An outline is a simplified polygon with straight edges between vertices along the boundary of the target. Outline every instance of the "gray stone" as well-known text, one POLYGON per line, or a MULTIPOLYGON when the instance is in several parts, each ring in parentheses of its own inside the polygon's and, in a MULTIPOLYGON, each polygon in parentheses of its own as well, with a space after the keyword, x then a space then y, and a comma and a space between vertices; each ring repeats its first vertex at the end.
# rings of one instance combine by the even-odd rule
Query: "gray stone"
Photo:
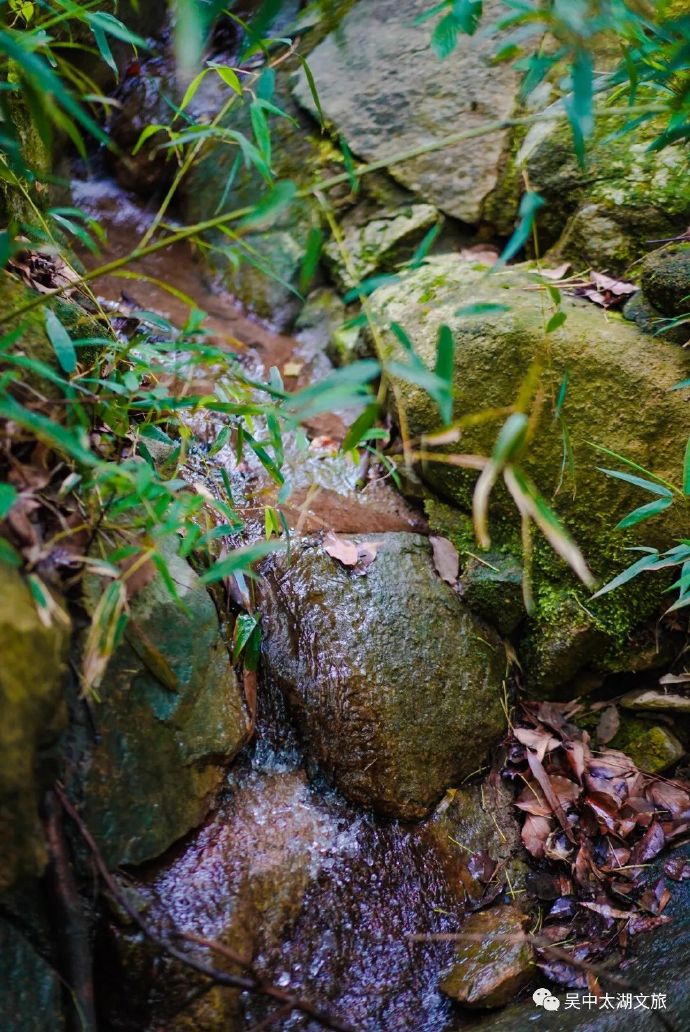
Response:
MULTIPOLYGON (((453 54, 441 62, 430 49, 430 23, 415 24, 416 17, 429 9, 426 0, 358 0, 337 28, 312 53, 309 59, 324 114, 347 141, 354 154, 366 161, 376 161, 512 114, 515 106, 516 77, 507 65, 492 66, 489 60, 495 49, 495 39, 461 37, 453 54)), ((404 186, 447 213, 471 224, 480 220, 483 206, 496 186, 503 153, 508 141, 506 133, 493 133, 479 141, 471 140, 391 166, 390 174, 404 186)), ((303 71, 296 77, 295 96, 305 108, 315 114, 314 102, 303 71)), ((486 21, 502 11, 501 3, 491 0, 484 4, 486 21)), ((508 223, 515 212, 508 212, 508 223)))
POLYGON ((58 975, 34 949, 27 939, 9 922, 0 917, 0 1028, 5 1032, 60 1032, 64 1028, 61 985, 58 975))
POLYGON ((326 244, 323 253, 324 259, 336 283, 341 290, 346 291, 377 272, 394 270, 397 265, 409 259, 426 232, 439 221, 439 211, 431 205, 419 204, 404 207, 396 211, 385 212, 361 225, 344 218, 341 228, 343 235, 342 246, 347 255, 347 261, 343 256, 340 244, 333 239, 326 244))
MULTIPOLYGON (((130 601, 131 617, 123 640, 112 657, 92 712, 99 740, 87 744, 74 792, 82 799, 85 819, 110 865, 142 862, 158 855, 205 818, 222 781, 226 767, 247 739, 249 720, 211 596, 187 561, 169 553, 168 566, 186 611, 174 602, 157 574, 130 601), (162 662, 175 680, 172 687, 159 672, 162 662)), ((87 584, 87 606, 91 612, 100 586, 92 579, 87 584)))
POLYGON ((306 752, 348 798, 389 816, 422 818, 448 787, 480 767, 505 724, 500 701, 506 657, 499 639, 482 627, 433 568, 429 543, 418 534, 377 534, 379 548, 375 559, 361 576, 329 556, 318 541, 299 545, 288 568, 280 559, 273 560, 263 590, 264 661, 267 676, 282 689, 296 718, 306 752))

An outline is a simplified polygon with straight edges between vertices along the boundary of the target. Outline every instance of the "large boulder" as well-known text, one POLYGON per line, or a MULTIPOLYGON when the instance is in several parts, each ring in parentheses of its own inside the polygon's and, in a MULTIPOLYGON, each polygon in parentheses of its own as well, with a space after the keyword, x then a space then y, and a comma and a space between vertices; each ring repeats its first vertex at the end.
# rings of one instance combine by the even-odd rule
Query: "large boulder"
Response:
MULTIPOLYGON (((155 576, 132 598, 130 617, 123 639, 110 660, 98 698, 90 702, 96 735, 89 741, 89 729, 82 729, 83 754, 73 792, 82 801, 84 818, 110 864, 139 863, 156 856, 204 819, 222 782, 226 767, 248 738, 249 719, 212 598, 189 563, 171 552, 167 557, 169 569, 184 608, 174 601, 159 576, 155 576)), ((86 606, 92 612, 100 587, 94 579, 87 583, 86 606)))
POLYGON ((290 565, 274 560, 263 589, 264 660, 266 675, 284 691, 299 726, 306 752, 348 798, 387 815, 412 819, 424 816, 447 788, 480 767, 502 731, 501 684, 505 669, 505 654, 497 636, 481 626, 434 570, 429 543, 418 534, 377 534, 378 553, 362 577, 327 554, 319 541, 306 542, 297 548, 290 565))
POLYGON ((0 569, 3 589, 0 595, 0 785, 0 823, 3 829, 0 847, 0 892, 19 879, 41 873, 46 861, 46 851, 38 812, 41 800, 55 766, 50 760, 51 749, 66 719, 66 710, 63 700, 63 681, 66 675, 70 625, 66 615, 62 621, 56 618, 48 626, 42 621, 27 582, 17 570, 2 563, 0 569))
MULTIPOLYGON (((378 161, 429 143, 453 133, 474 128, 492 120, 510 117, 516 105, 516 78, 509 66, 490 64, 496 40, 479 36, 460 38, 454 52, 442 62, 432 53, 430 23, 416 24, 417 17, 430 9, 426 0, 358 0, 339 25, 310 55, 309 61, 318 91, 321 108, 337 133, 344 137, 353 153, 365 161, 378 161)), ((506 133, 494 133, 483 138, 480 145, 471 140, 390 166, 390 174, 405 187, 450 215, 472 224, 478 222, 497 184, 508 137, 506 133)), ((303 70, 296 76, 295 95, 300 104, 316 115, 314 99, 303 70)), ((502 11, 502 3, 492 0, 484 4, 486 21, 502 11)), ((510 226, 515 207, 498 216, 504 227, 510 226)))
MULTIPOLYGON (((628 533, 615 529, 619 519, 650 498, 635 487, 603 475, 597 467, 621 464, 593 449, 592 444, 609 448, 674 483, 679 480, 688 428, 687 406, 682 394, 668 389, 689 375, 689 357, 675 345, 646 334, 590 304, 563 297, 564 326, 545 337, 542 296, 526 265, 491 275, 453 256, 444 256, 403 277, 400 283, 382 287, 372 297, 372 308, 384 325, 394 321, 404 328, 424 362, 433 369, 439 325, 450 325, 455 341, 455 417, 511 406, 536 356, 547 362, 542 381, 546 399, 555 399, 567 372, 568 382, 560 425, 554 418, 552 403, 547 401, 523 464, 541 491, 552 503, 583 549, 593 571, 602 583, 632 561, 624 547, 638 543, 665 548, 685 534, 683 514, 677 506, 628 533), (459 308, 491 304, 493 309, 470 316, 457 314, 459 308), (573 475, 564 461, 564 424, 572 455, 573 475)), ((553 687, 568 681, 615 637, 626 641, 629 630, 656 606, 666 585, 652 576, 629 591, 607 595, 589 605, 586 593, 577 598, 564 564, 540 547, 536 562, 537 608, 544 622, 532 636, 529 653, 535 680, 553 687)), ((469 510, 476 474, 443 463, 426 463, 422 473, 429 484, 458 507, 469 510)), ((397 389, 412 437, 438 429, 440 419, 435 404, 420 386, 400 382, 397 389)), ((492 524, 497 537, 519 545, 514 505, 500 486, 491 497, 492 524)), ((490 455, 503 417, 464 430, 460 451, 490 455)), ((405 357, 396 335, 383 330, 392 357, 405 357)), ((473 541, 459 542, 466 552, 476 550, 473 541)))

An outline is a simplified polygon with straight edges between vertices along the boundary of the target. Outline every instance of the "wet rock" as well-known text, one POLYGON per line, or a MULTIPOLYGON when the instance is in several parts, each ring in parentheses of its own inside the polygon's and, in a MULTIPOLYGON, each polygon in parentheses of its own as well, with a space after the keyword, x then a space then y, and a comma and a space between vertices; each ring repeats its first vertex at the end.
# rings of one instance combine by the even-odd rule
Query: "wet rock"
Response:
POLYGON ((447 788, 480 766, 504 726, 500 698, 505 659, 500 641, 478 623, 433 569, 429 545, 424 538, 408 534, 378 534, 378 555, 361 577, 326 554, 318 541, 301 545, 288 568, 276 559, 263 592, 265 674, 284 691, 300 728, 306 752, 348 798, 388 815, 414 819, 424 816, 447 788))
POLYGON ((535 972, 533 952, 525 936, 525 917, 515 908, 505 904, 472 914, 463 924, 461 932, 468 937, 467 941, 460 940, 456 950, 456 960, 449 972, 444 976, 440 984, 440 989, 458 1003, 471 1008, 490 1008, 499 1007, 513 1001, 518 992, 530 981, 535 972))
MULTIPOLYGON (((516 78, 507 65, 491 65, 495 40, 460 37, 455 52, 442 62, 431 51, 429 24, 415 24, 416 17, 429 9, 424 0, 359 0, 350 10, 335 31, 315 48, 309 59, 324 114, 357 157, 374 162, 456 132, 510 116, 515 107, 516 78)), ((496 133, 484 138, 479 146, 472 140, 389 167, 391 176, 425 201, 468 223, 480 222, 483 207, 496 186, 508 134, 496 133)), ((295 96, 306 109, 317 114, 306 77, 301 71, 296 78, 295 96)), ((487 21, 501 12, 501 4, 492 0, 484 5, 487 21)), ((510 224, 514 213, 512 209, 502 216, 510 224)))
POLYGON ((685 344, 690 336, 690 324, 668 327, 668 317, 651 304, 641 289, 635 293, 626 303, 623 309, 624 318, 636 323, 643 332, 654 335, 681 345, 685 344))
POLYGON ((547 202, 539 218, 540 247, 555 245, 555 252, 559 257, 571 259, 578 267, 584 265, 613 274, 621 274, 635 261, 647 253, 652 239, 673 236, 686 227, 690 213, 690 201, 686 187, 687 165, 684 145, 669 146, 660 151, 649 151, 649 144, 659 130, 659 124, 648 123, 633 134, 616 136, 614 127, 609 119, 602 126, 588 156, 587 173, 583 174, 574 152, 569 127, 564 124, 539 125, 530 130, 519 152, 518 161, 525 164, 532 186, 547 202))
MULTIPOLYGON (((631 562, 624 546, 639 543, 638 534, 614 529, 622 517, 641 504, 639 492, 599 472, 602 460, 590 443, 602 445, 673 481, 682 465, 681 442, 686 438, 687 416, 685 400, 668 389, 689 375, 688 357, 671 343, 645 335, 628 323, 607 318, 596 306, 563 297, 566 324, 549 336, 551 364, 545 380, 547 396, 556 397, 566 369, 569 377, 563 412, 572 449, 574 476, 563 474, 563 435, 552 431, 553 412, 547 404, 523 465, 579 542, 596 577, 603 583, 631 562)), ((540 295, 529 278, 529 266, 515 267, 491 278, 454 255, 429 259, 423 268, 404 275, 399 283, 379 288, 371 297, 372 309, 383 322, 399 322, 430 369, 434 367, 438 325, 450 325, 455 339, 456 415, 510 405, 544 339, 540 295), (465 318, 456 314, 459 307, 501 302, 507 311, 465 318)), ((594 662, 591 637, 597 638, 601 659, 607 643, 626 642, 631 629, 649 616, 661 600, 665 582, 650 577, 589 603, 588 593, 578 597, 565 566, 537 539, 538 560, 535 566, 537 617, 559 634, 569 634, 562 621, 563 589, 570 591, 575 623, 578 660, 559 671, 554 659, 574 654, 571 648, 557 636, 552 658, 544 657, 544 682, 573 674, 581 662, 594 662)), ((469 511, 476 475, 441 463, 424 466, 423 475, 432 488, 460 508, 469 511)), ((421 388, 400 381, 399 394, 412 436, 436 430, 440 422, 436 405, 421 388)), ((505 491, 498 487, 491 498, 490 521, 498 543, 520 550, 515 508, 505 491)), ((645 525, 645 543, 665 549, 685 534, 679 512, 674 508, 645 525)), ((490 454, 499 428, 498 422, 464 431, 462 451, 490 454)), ((384 340, 393 357, 403 358, 396 336, 384 329, 384 340)), ((534 647, 543 653, 540 622, 534 632, 534 647)))
MULTIPOLYGON (((110 865, 141 862, 157 855, 203 820, 222 781, 226 766, 248 738, 248 717, 212 599, 187 561, 174 555, 171 548, 167 557, 170 571, 186 611, 176 604, 157 575, 131 600, 131 617, 122 642, 110 660, 98 700, 91 703, 98 739, 91 741, 83 728, 81 746, 85 750, 74 791, 83 801, 83 815, 110 865), (175 682, 160 676, 161 659, 175 682)), ((87 608, 92 611, 100 586, 92 580, 87 585, 87 608)))
POLYGON ((300 355, 305 343, 311 352, 320 348, 334 365, 340 366, 365 356, 367 348, 358 327, 348 327, 346 323, 348 318, 348 309, 339 294, 331 288, 324 287, 315 289, 309 296, 295 323, 295 335, 300 344, 300 355))
MULTIPOLYGON (((303 770, 286 769, 285 755, 269 757, 266 740, 260 740, 253 770, 237 771, 230 794, 215 817, 171 855, 141 875, 133 890, 149 921, 166 935, 184 932, 215 939, 246 956, 265 980, 321 1004, 362 1032, 436 1032, 447 1025, 451 1004, 437 989, 438 973, 452 959, 452 946, 442 941, 411 947, 409 933, 455 929, 462 902, 454 864, 426 826, 380 821, 346 804, 340 796, 309 787, 303 770)), ((224 989, 195 996, 202 983, 194 973, 157 958, 120 915, 113 915, 101 933, 97 969, 108 997, 106 1026, 114 1032, 154 1032, 237 1032, 257 1025, 274 1005, 224 989), (128 999, 128 1013, 122 1021, 122 997, 128 999)), ((209 952, 187 943, 183 947, 208 962, 209 952)), ((228 970, 226 959, 216 954, 214 962, 228 970)))
POLYGON ((462 596, 467 605, 499 630, 503 635, 508 635, 515 631, 526 614, 522 592, 523 573, 521 564, 515 557, 492 551, 475 558, 470 556, 462 569, 460 580, 462 596))
POLYGON ((108 151, 119 184, 126 189, 147 195, 164 189, 171 181, 176 169, 170 148, 161 147, 170 139, 163 130, 148 137, 134 155, 142 133, 150 125, 169 125, 174 117, 175 105, 180 102, 172 62, 162 58, 155 58, 142 64, 139 71, 125 78, 117 90, 116 97, 118 104, 110 118, 108 127, 110 137, 121 153, 108 151))
POLYGON ((34 949, 27 940, 10 922, 0 918, 0 1003, 0 1027, 5 1032, 61 1032, 64 1028, 61 985, 58 975, 34 949))
POLYGON ((0 891, 12 885, 17 878, 40 874, 47 858, 38 809, 43 795, 55 773, 51 750, 66 720, 66 710, 63 700, 63 684, 67 671, 67 656, 70 634, 70 622, 66 615, 46 627, 41 620, 27 582, 17 570, 3 563, 0 567, 2 590, 0 594, 0 784, 0 821, 4 830, 0 844, 0 891))
POLYGON ((641 266, 641 285, 647 301, 666 317, 671 317, 690 314, 690 243, 677 243, 654 252, 647 257, 641 266))
MULTIPOLYGON (((476 1027, 482 1032, 513 1032, 517 1029, 535 1028, 551 1032, 555 1027, 561 1032, 619 1032, 623 1026, 627 1032, 646 1032, 654 1022, 662 1026, 662 1021, 656 1021, 655 1012, 667 1027, 682 1029, 687 1023, 687 1015, 690 1011, 690 880, 672 885, 671 899, 663 914, 672 920, 647 934, 636 935, 631 939, 628 958, 621 973, 630 988, 609 984, 603 978, 597 1006, 565 1006, 566 994, 553 990, 561 1001, 557 1015, 535 1006, 530 996, 524 1002, 513 1004, 500 1013, 486 1016, 476 1027), (613 998, 613 1004, 602 1006, 604 992, 613 998), (632 1002, 626 1003, 626 993, 632 993, 632 1002)), ((665 857, 650 870, 650 885, 654 883, 663 872, 665 857)), ((690 848, 686 844, 671 854, 683 860, 690 859, 690 848)))
POLYGON ((672 685, 666 690, 642 689, 628 693, 619 700, 620 706, 628 710, 638 711, 690 713, 690 697, 681 694, 679 690, 683 685, 672 685))
POLYGON ((439 222, 439 211, 431 205, 425 204, 413 204, 395 211, 384 212, 360 225, 356 221, 344 219, 341 227, 343 235, 342 246, 349 258, 346 263, 339 243, 334 240, 329 241, 324 248, 324 259, 339 288, 346 291, 378 271, 393 271, 397 265, 409 259, 427 231, 439 222))
MULTIPOLYGON (((241 248, 231 249, 223 233, 208 234, 208 238, 215 246, 203 256, 210 271, 247 309, 281 330, 291 326, 301 307, 301 298, 298 288, 299 274, 306 252, 310 231, 321 227, 321 210, 315 198, 306 196, 294 200, 273 217, 267 216, 263 224, 243 233, 241 248)), ((194 223, 223 212, 258 204, 267 197, 269 190, 264 179, 254 166, 247 167, 238 157, 238 150, 223 140, 209 140, 182 183, 181 196, 187 221, 194 223)), ((282 67, 275 78, 275 94, 265 98, 285 112, 285 118, 269 114, 272 143, 271 168, 277 179, 290 179, 299 187, 311 184, 320 168, 319 142, 310 133, 313 128, 293 100, 288 87, 288 71, 282 67)), ((228 99, 228 90, 216 76, 207 76, 190 106, 196 118, 211 122, 228 99)), ((249 140, 253 139, 249 100, 238 98, 220 121, 220 129, 242 134, 249 140)))

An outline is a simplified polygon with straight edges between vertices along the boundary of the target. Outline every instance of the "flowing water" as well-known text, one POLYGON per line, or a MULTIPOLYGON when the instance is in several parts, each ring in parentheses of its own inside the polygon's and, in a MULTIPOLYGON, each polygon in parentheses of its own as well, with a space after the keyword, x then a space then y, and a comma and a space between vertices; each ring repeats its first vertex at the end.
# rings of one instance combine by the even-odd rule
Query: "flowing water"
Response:
MULTIPOLYGON (((464 908, 457 853, 433 821, 417 826, 381 820, 351 806, 317 778, 309 779, 283 702, 268 684, 260 690, 260 718, 256 740, 234 766, 223 802, 205 825, 137 878, 137 891, 148 900, 149 914, 163 927, 235 944, 269 981, 332 1008, 356 1028, 373 1032, 439 1032, 452 1026, 452 1007, 437 989, 439 975, 453 955, 449 943, 411 943, 410 934, 457 930, 464 908)), ((331 367, 323 355, 306 350, 307 342, 280 335, 244 314, 230 296, 208 285, 186 245, 182 244, 142 261, 135 269, 149 279, 99 279, 96 293, 112 305, 157 311, 179 325, 189 312, 185 303, 158 284, 164 280, 208 313, 212 334, 252 362, 280 367, 297 353, 306 366, 305 379, 322 375, 331 367)), ((417 530, 421 519, 384 483, 362 500, 352 490, 357 473, 316 450, 296 460, 292 473, 298 489, 319 483, 321 506, 311 507, 307 530, 327 526, 346 531, 417 530)), ((193 1025, 185 1024, 185 997, 167 993, 168 968, 122 961, 121 950, 105 935, 104 960, 108 986, 108 1027, 119 1030, 216 1028, 193 1001, 189 1006, 193 1025)), ((74 201, 100 221, 108 232, 107 252, 98 261, 131 249, 147 227, 152 214, 107 177, 75 181, 74 201)), ((255 996, 241 1001, 242 1023, 223 1026, 249 1028, 267 1015, 265 1000, 255 996)), ((284 1030, 316 1027, 295 1013, 271 1025, 284 1030)))

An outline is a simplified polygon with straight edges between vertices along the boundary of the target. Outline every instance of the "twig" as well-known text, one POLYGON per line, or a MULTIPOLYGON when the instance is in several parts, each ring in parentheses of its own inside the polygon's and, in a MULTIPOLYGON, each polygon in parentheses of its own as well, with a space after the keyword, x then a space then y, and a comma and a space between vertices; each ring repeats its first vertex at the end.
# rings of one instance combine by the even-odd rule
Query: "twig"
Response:
MULTIPOLYGON (((270 997, 293 1010, 297 1010, 335 1032, 356 1032, 352 1027, 319 1006, 278 987, 264 982, 254 972, 250 976, 234 975, 210 966, 177 948, 154 930, 131 903, 109 870, 93 837, 81 817, 60 786, 54 788, 62 806, 74 822, 92 855, 98 871, 109 891, 132 920, 153 944, 184 965, 223 986, 270 997)), ((189 941, 196 941, 230 958, 234 963, 251 970, 246 960, 220 944, 204 940, 197 940, 192 936, 182 934, 181 937, 189 941)))

